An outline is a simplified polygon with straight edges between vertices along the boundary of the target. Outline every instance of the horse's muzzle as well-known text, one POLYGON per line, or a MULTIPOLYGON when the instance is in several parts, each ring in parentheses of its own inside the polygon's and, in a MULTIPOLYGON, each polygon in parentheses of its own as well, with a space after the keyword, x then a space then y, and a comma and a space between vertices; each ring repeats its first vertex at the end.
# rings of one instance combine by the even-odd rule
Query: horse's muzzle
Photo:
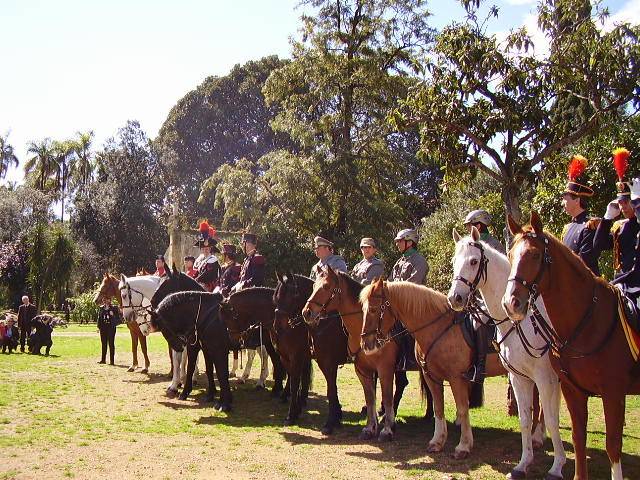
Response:
POLYGON ((376 333, 370 333, 361 338, 361 345, 362 349, 366 355, 370 355, 376 353, 380 347, 380 343, 378 340, 376 333))
POLYGON ((454 290, 449 293, 448 297, 448 302, 450 306, 453 310, 458 312, 463 310, 467 302, 467 298, 458 293, 454 290))
POLYGON ((523 299, 516 294, 509 295, 505 294, 502 301, 503 307, 507 313, 510 319, 516 322, 522 321, 525 317, 528 310, 528 298, 523 299))
POLYGON ((302 311, 302 316, 306 324, 311 327, 315 327, 319 324, 320 318, 320 312, 313 312, 309 307, 305 307, 302 311))

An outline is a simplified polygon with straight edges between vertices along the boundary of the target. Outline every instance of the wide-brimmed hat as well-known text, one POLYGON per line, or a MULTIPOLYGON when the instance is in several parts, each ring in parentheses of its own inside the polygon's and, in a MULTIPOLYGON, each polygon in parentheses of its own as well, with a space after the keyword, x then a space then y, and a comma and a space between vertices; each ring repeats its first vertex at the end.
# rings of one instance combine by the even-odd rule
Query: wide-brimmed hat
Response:
POLYGON ((570 194, 582 197, 591 197, 594 193, 593 189, 586 184, 586 177, 584 174, 589 161, 583 155, 574 155, 569 163, 568 170, 568 182, 563 193, 564 194, 570 194))
POLYGON ((314 238, 314 247, 326 246, 332 248, 333 248, 333 243, 323 237, 317 236, 315 237, 314 238))
POLYGON ((360 243, 360 247, 364 247, 369 246, 369 247, 378 248, 374 239, 369 237, 365 237, 361 239, 360 243))

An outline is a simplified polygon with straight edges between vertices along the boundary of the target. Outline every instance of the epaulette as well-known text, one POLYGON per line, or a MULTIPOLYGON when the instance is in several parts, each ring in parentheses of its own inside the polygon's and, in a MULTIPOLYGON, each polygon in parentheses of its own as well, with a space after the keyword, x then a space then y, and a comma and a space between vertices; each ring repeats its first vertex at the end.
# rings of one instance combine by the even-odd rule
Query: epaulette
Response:
POLYGON ((625 219, 621 219, 616 221, 612 224, 610 231, 610 232, 615 234, 619 232, 624 224, 629 220, 625 219))
POLYGON ((589 219, 586 224, 586 228, 590 230, 596 230, 599 225, 601 221, 601 218, 594 217, 594 218, 589 219))
POLYGON ((255 254, 252 259, 255 263, 257 265, 263 265, 267 262, 265 262, 265 257, 259 254, 255 254))

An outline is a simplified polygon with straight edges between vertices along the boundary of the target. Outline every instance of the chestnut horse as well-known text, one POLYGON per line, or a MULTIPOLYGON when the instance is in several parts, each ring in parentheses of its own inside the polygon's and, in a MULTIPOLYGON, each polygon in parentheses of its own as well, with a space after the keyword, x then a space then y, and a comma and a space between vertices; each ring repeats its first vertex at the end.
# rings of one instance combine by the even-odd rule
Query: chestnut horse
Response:
MULTIPOLYGON (((444 395, 443 382, 448 380, 453 393, 457 410, 457 418, 461 427, 460 441, 455 450, 454 458, 460 459, 468 457, 473 446, 473 438, 469 416, 469 406, 481 406, 482 386, 478 384, 471 385, 463 376, 473 362, 473 352, 464 339, 462 329, 453 310, 449 306, 445 295, 424 286, 408 282, 386 282, 380 279, 363 289, 360 295, 364 317, 362 336, 362 348, 366 354, 373 354, 393 339, 390 332, 394 324, 399 320, 416 339, 416 356, 424 378, 432 394, 435 412, 435 431, 428 447, 429 452, 441 452, 447 438, 447 426, 444 414, 444 395)), ((497 354, 488 354, 487 359, 486 376, 506 375, 506 371, 500 362, 497 354)))
MULTIPOLYGON (((127 321, 126 324, 129 330, 131 338, 132 358, 132 363, 127 372, 134 372, 138 367, 138 360, 137 351, 139 342, 145 361, 145 366, 140 373, 147 373, 150 365, 150 361, 148 356, 147 341, 146 337, 142 333, 135 319, 132 321, 127 321)), ((121 298, 119 288, 119 279, 106 272, 93 301, 97 304, 101 304, 105 298, 117 298, 117 302, 121 307, 121 298)))
POLYGON ((536 212, 532 212, 529 226, 522 227, 509 216, 508 221, 510 230, 515 236, 510 255, 511 273, 503 300, 506 311, 514 321, 522 321, 530 303, 540 295, 544 301, 551 325, 541 321, 539 327, 547 335, 551 348, 551 362, 561 381, 561 388, 571 416, 573 442, 575 453, 575 479, 587 479, 586 450, 586 434, 589 396, 598 395, 602 397, 606 428, 606 448, 611 464, 611 479, 622 480, 621 456, 626 394, 640 394, 640 376, 637 363, 632 356, 618 313, 618 294, 616 289, 601 278, 594 276, 581 259, 548 232, 544 232, 541 220, 536 212))
MULTIPOLYGON (((350 356, 354 358, 354 368, 363 389, 367 407, 367 423, 360 435, 360 439, 367 440, 375 437, 378 433, 378 419, 376 409, 376 381, 380 379, 384 411, 393 411, 394 415, 384 415, 385 434, 379 433, 379 440, 393 440, 393 421, 405 386, 396 382, 396 391, 394 396, 393 383, 399 347, 396 342, 388 342, 374 354, 366 355, 360 346, 360 336, 362 331, 363 317, 359 297, 363 285, 344 273, 328 268, 316 279, 313 291, 302 312, 306 322, 314 327, 326 320, 330 311, 338 311, 348 335, 348 342, 347 346, 350 356)), ((427 391, 422 390, 424 394, 429 396, 426 417, 430 419, 433 415, 431 398, 427 391)))

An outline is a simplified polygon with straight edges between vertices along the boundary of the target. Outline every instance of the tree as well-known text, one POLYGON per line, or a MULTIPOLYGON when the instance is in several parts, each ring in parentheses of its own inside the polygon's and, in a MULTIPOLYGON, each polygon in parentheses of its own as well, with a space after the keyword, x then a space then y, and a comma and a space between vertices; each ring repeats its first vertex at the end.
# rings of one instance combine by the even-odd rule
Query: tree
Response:
POLYGON ((27 185, 21 185, 14 188, 0 186, 0 243, 20 240, 25 233, 37 223, 42 222, 48 222, 52 217, 48 208, 53 200, 51 196, 27 185))
POLYGON ((86 190, 92 179, 94 168, 91 151, 91 147, 94 136, 94 131, 77 132, 76 137, 73 141, 73 147, 76 158, 76 163, 74 171, 74 186, 78 188, 78 193, 82 195, 86 192, 86 190))
POLYGON ((52 189, 55 194, 57 199, 61 202, 61 221, 64 222, 64 210, 65 202, 68 192, 70 180, 74 175, 76 158, 74 157, 75 149, 74 141, 67 140, 63 141, 53 141, 53 184, 52 189))
POLYGON ((19 166, 19 160, 15 154, 13 146, 8 142, 8 138, 9 134, 7 132, 4 136, 0 135, 0 179, 5 178, 9 169, 12 165, 19 166))
POLYGON ((25 162, 24 171, 27 179, 34 187, 43 192, 47 191, 50 186, 49 181, 54 169, 54 156, 53 143, 50 138, 46 138, 38 142, 34 141, 29 143, 27 150, 28 154, 34 154, 25 162))
MULTIPOLYGON (((553 155, 595 131, 598 126, 618 115, 625 115, 638 99, 640 56, 637 39, 640 27, 624 24, 607 31, 596 27, 602 12, 584 17, 584 0, 542 0, 539 5, 539 25, 553 46, 547 56, 533 54, 531 38, 523 28, 509 34, 504 42, 499 43, 495 35, 487 35, 488 22, 477 18, 480 0, 463 0, 469 16, 461 22, 454 22, 437 35, 434 49, 422 65, 426 79, 417 86, 394 118, 399 125, 420 125, 423 151, 434 156, 446 169, 446 183, 453 183, 468 174, 483 171, 500 182, 506 212, 520 219, 518 197, 524 188, 530 188, 541 167, 552 161, 553 155), (590 114, 572 124, 552 122, 552 107, 559 98, 566 95, 588 102, 590 114)), ((497 9, 492 8, 489 15, 497 17, 497 9)))

